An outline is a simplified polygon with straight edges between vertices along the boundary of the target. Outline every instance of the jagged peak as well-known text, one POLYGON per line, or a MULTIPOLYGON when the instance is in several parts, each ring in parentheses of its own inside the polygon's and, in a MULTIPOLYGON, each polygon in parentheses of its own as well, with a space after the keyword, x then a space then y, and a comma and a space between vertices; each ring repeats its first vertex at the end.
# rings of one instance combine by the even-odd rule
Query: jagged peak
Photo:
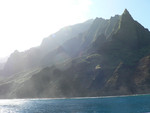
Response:
POLYGON ((131 15, 127 9, 125 9, 122 15, 122 17, 126 17, 132 19, 133 19, 131 15))
POLYGON ((99 17, 101 18, 97 17, 96 16, 95 20, 104 20, 106 19, 99 17))
POLYGON ((111 18, 107 20, 109 20, 109 21, 117 19, 119 19, 120 15, 114 15, 116 16, 111 16, 111 18))
POLYGON ((126 8, 123 13, 124 14, 130 14, 128 10, 126 8))

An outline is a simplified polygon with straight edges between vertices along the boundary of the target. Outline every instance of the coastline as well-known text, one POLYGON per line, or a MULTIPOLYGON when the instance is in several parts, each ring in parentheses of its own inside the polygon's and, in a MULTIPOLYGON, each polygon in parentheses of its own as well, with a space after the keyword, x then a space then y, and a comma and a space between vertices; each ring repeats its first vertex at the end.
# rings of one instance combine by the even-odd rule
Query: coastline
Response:
POLYGON ((55 98, 20 98, 8 99, 10 98, 6 99, 0 99, 1 100, 58 100, 61 99, 59 100, 63 99, 61 100, 66 99, 88 99, 101 98, 113 98, 126 97, 139 96, 143 96, 150 95, 150 94, 133 94, 131 95, 122 95, 108 96, 104 96, 90 97, 69 97, 55 98))

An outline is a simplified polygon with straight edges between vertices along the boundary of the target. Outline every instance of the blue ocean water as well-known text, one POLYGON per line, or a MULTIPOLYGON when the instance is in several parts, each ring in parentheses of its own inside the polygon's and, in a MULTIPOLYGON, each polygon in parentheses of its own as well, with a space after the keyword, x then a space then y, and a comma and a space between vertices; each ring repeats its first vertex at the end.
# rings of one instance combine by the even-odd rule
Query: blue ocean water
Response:
POLYGON ((132 96, 118 97, 114 97, 94 98, 87 98, 69 99, 26 99, 0 100, 0 113, 150 113, 150 95, 143 95, 139 96, 132 96))

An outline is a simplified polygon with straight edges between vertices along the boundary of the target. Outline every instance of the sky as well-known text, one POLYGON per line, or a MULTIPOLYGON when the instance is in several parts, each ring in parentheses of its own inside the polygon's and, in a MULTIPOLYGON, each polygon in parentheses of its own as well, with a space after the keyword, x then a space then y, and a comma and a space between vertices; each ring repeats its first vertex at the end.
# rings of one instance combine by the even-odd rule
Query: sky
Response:
POLYGON ((43 38, 50 36, 50 34, 54 33, 60 29, 61 28, 70 25, 83 22, 89 19, 94 19, 97 17, 101 17, 107 19, 108 19, 116 14, 122 14, 126 7, 134 19, 141 23, 142 25, 150 30, 150 22, 149 24, 150 16, 149 12, 150 10, 150 0, 142 0, 144 1, 138 0, 94 0, 0 0, 0 58, 7 56, 9 56, 14 50, 22 51, 26 50, 32 47, 39 46, 41 43, 43 38))

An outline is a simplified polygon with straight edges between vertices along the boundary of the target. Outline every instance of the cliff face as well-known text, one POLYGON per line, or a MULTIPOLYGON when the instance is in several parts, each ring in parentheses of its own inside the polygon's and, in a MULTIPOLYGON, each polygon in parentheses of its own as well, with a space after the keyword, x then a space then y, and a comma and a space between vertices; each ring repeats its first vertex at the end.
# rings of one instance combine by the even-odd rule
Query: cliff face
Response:
POLYGON ((32 49, 27 50, 23 52, 20 52, 16 50, 10 55, 5 65, 3 70, 1 72, 0 76, 10 76, 21 72, 26 71, 37 68, 42 68, 44 65, 44 67, 48 65, 53 65, 50 63, 46 63, 49 61, 44 61, 49 59, 48 57, 46 60, 46 57, 53 52, 52 54, 55 56, 56 56, 54 51, 56 51, 56 49, 61 47, 65 41, 70 40, 75 37, 76 37, 81 34, 82 34, 87 31, 91 24, 92 24, 93 20, 92 19, 87 21, 86 22, 70 26, 65 27, 61 29, 57 32, 53 34, 46 38, 44 38, 40 46, 31 48, 32 49))
POLYGON ((58 33, 58 38, 54 39, 60 39, 62 35, 62 37, 68 37, 65 42, 61 42, 61 45, 54 45, 58 47, 51 48, 53 41, 52 42, 48 39, 44 39, 40 47, 33 49, 24 53, 15 52, 11 56, 5 66, 4 70, 9 77, 1 80, 0 89, 0 98, 33 98, 56 97, 66 97, 89 96, 114 95, 136 94, 139 93, 150 93, 150 55, 150 32, 137 22, 132 17, 126 9, 121 16, 117 15, 107 20, 101 18, 97 18, 93 21, 89 21, 85 23, 72 27, 73 31, 67 28, 65 32, 67 35, 64 34, 64 29, 52 36, 56 36, 58 33), (31 60, 23 60, 27 57, 27 58, 31 60), (86 25, 89 28, 85 29, 86 25))

